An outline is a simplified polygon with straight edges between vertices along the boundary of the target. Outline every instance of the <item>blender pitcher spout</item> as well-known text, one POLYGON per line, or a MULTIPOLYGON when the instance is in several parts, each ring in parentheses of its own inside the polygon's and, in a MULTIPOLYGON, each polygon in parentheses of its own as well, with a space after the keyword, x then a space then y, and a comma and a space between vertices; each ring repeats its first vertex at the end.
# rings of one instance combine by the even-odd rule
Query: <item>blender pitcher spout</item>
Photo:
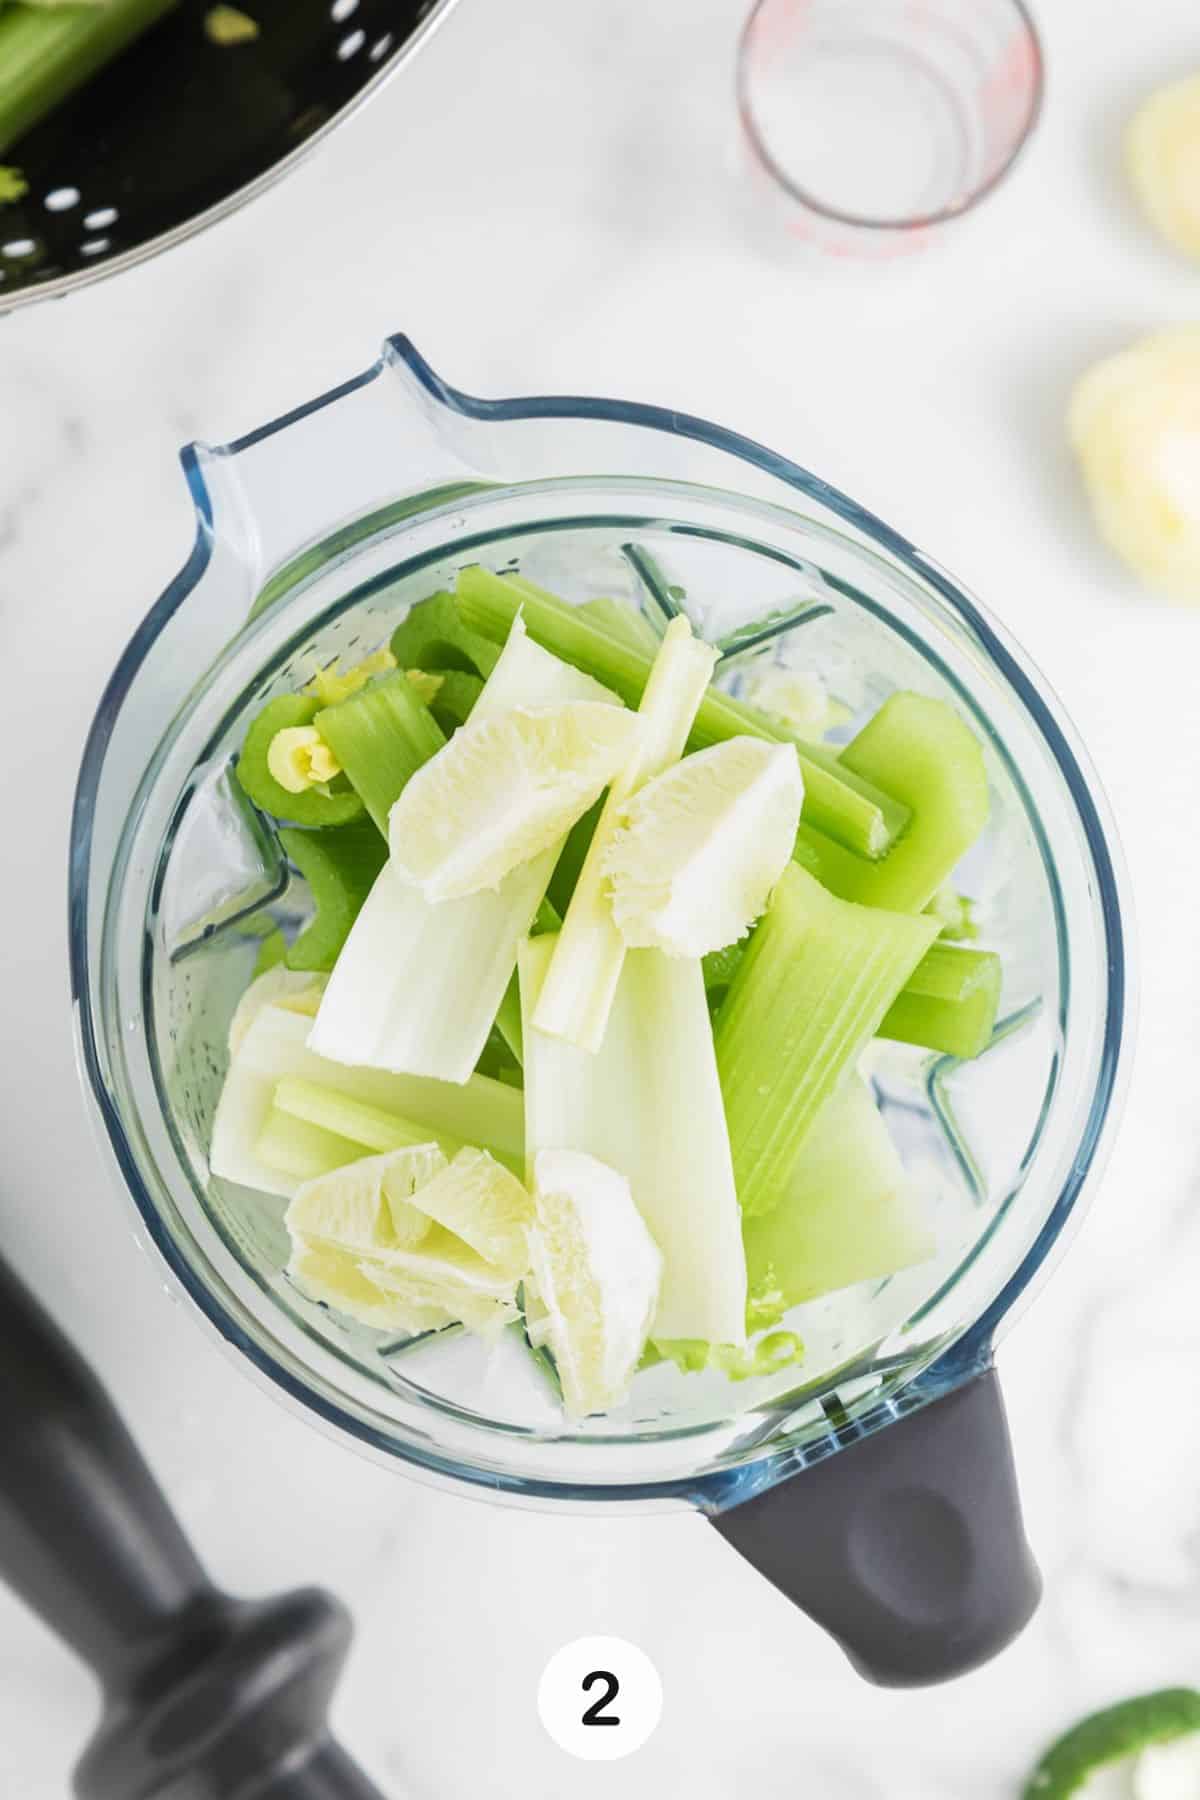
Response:
POLYGON ((225 444, 195 443, 181 457, 203 533, 208 533, 218 555, 239 565, 256 611, 262 609, 264 589, 277 587, 281 575, 305 550, 338 535, 340 549, 348 551, 373 532, 491 485, 499 475, 492 427, 454 403, 449 390, 406 337, 389 338, 376 362, 356 377, 249 434, 225 444))
POLYGON ((879 1686, 926 1686, 968 1673, 1004 1649, 1028 1623, 1041 1597, 1041 1581, 1024 1529, 1007 1421, 995 1371, 991 1366, 945 1394, 804 1472, 712 1516, 711 1523, 734 1548, 838 1641, 859 1674, 879 1686))

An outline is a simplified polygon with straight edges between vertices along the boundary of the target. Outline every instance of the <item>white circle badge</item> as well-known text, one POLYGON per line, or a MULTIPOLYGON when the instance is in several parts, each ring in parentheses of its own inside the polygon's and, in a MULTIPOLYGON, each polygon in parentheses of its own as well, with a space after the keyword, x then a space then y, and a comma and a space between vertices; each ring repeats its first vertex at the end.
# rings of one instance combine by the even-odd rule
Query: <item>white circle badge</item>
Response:
POLYGON ((661 1717, 663 1702, 662 1680, 650 1658, 640 1648, 616 1636, 582 1637, 560 1648, 547 1663, 538 1688, 538 1711, 545 1730, 562 1749, 581 1760, 616 1760, 635 1752, 649 1739, 661 1717))

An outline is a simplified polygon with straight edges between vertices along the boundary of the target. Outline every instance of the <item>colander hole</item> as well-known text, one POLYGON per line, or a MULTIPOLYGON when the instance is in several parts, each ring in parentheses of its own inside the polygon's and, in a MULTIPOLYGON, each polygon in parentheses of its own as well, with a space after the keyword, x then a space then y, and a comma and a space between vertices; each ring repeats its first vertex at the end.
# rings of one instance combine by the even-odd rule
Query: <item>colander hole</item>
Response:
POLYGON ((381 60, 391 48, 394 40, 392 34, 388 33, 383 36, 372 45, 369 54, 370 60, 374 62, 381 60))
POLYGON ((100 237, 83 241, 80 246, 80 254, 87 256, 93 256, 98 255, 109 249, 111 240, 106 237, 100 237))
POLYGON ((86 229, 93 231, 103 231, 115 223, 118 217, 118 210, 114 207, 109 206, 95 209, 89 212, 84 216, 83 223, 86 229))
POLYGON ((365 42, 365 32, 361 29, 357 29, 346 36, 339 44, 337 48, 338 60, 347 61, 361 49, 365 42))
POLYGON ((13 259, 19 259, 26 258, 35 254, 37 247, 35 240, 28 238, 10 240, 0 245, 0 254, 13 259))
POLYGON ((331 16, 334 21, 339 23, 349 19, 357 9, 360 0, 333 0, 331 7, 331 16))
POLYGON ((80 191, 76 187, 64 186, 50 191, 44 198, 43 204, 47 210, 55 213, 67 211, 79 204, 81 197, 80 191))

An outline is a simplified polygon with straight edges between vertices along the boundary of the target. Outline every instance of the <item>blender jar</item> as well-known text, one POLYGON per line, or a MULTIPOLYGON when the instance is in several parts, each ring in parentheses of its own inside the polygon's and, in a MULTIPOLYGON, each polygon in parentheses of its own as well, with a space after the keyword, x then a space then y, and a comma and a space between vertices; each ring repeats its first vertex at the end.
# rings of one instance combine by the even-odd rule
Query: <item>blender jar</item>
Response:
POLYGON ((333 1435, 414 1473, 533 1503, 691 1504, 837 1638, 868 1677, 900 1685, 959 1673, 1005 1644, 1037 1604, 1038 1578, 1024 1538, 992 1354, 998 1332, 1062 1238, 1111 1117, 1121 1058, 1126 979, 1118 874, 1098 787, 1046 687, 977 602, 902 537, 798 466, 708 422, 648 407, 566 397, 483 402, 448 387, 402 337, 364 375, 240 441, 183 452, 198 523, 192 556, 140 626, 107 686, 84 754, 71 841, 71 960, 82 1063, 110 1151, 148 1239, 236 1357, 333 1435), (680 605, 721 653, 717 679, 735 691, 765 665, 820 673, 847 710, 847 735, 897 687, 941 696, 965 716, 986 750, 992 820, 958 877, 1006 971, 1001 1021, 991 1045, 974 1063, 881 1042, 871 1054, 874 1090, 908 1169, 927 1196, 939 1249, 926 1265, 796 1307, 786 1320, 806 1344, 802 1365, 741 1382, 664 1363, 640 1373, 622 1410, 569 1424, 515 1327, 492 1346, 453 1330, 408 1340, 371 1331, 310 1302, 288 1279, 283 1203, 211 1177, 206 1158, 232 1011, 255 962, 252 916, 296 917, 307 901, 272 832, 229 777, 248 720, 269 696, 299 686, 316 664, 373 650, 406 611, 472 562, 512 569, 576 601, 605 594, 639 609, 658 627, 680 605))

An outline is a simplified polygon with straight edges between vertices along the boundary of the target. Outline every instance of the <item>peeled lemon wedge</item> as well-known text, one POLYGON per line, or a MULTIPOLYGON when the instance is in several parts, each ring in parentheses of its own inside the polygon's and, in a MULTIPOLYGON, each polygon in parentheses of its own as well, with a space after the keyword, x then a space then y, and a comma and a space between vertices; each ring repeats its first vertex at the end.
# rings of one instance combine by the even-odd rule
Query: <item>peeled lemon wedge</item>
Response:
POLYGON ((534 1223, 529 1235, 531 1270, 527 1285, 533 1289, 536 1339, 553 1353, 567 1411, 575 1419, 619 1404, 626 1396, 652 1326, 662 1272, 662 1257, 634 1203, 627 1179, 593 1156, 570 1150, 543 1150, 534 1158, 534 1223))
POLYGON ((521 1182, 485 1151, 471 1147, 459 1151, 450 1163, 434 1143, 363 1158, 301 1185, 284 1215, 294 1245, 289 1274, 314 1298, 376 1328, 423 1332, 455 1321, 486 1334, 516 1317, 516 1287, 528 1270, 527 1230, 533 1219, 533 1205, 521 1182))
POLYGON ((308 1297, 374 1330, 420 1332, 439 1329, 455 1322, 453 1313, 435 1303, 421 1305, 389 1293, 372 1281, 352 1254, 327 1243, 295 1238, 287 1274, 308 1297))
POLYGON ((1152 223, 1173 246, 1190 257, 1200 257, 1200 73, 1169 84, 1153 92, 1135 113, 1126 131, 1125 150, 1127 169, 1138 199, 1152 223))
POLYGON ((391 866, 399 878, 418 888, 427 901, 438 902, 496 888, 510 871, 558 843, 627 760, 639 730, 637 715, 622 707, 580 700, 553 707, 515 710, 468 724, 410 779, 388 817, 391 866))
POLYGON ((1067 415, 1069 438, 1077 454, 1100 534, 1137 575, 1149 585, 1174 598, 1200 602, 1200 325, 1163 330, 1094 366, 1077 382, 1067 415))
POLYGON ((697 958, 737 941, 766 907, 770 892, 792 856, 803 797, 803 780, 794 746, 737 736, 684 759, 640 788, 623 807, 619 825, 608 847, 603 866, 610 885, 613 918, 627 946, 660 949, 671 955, 697 958))
POLYGON ((289 1206, 284 1220, 293 1236, 324 1241, 347 1250, 369 1254, 383 1250, 415 1248, 427 1236, 433 1222, 428 1214, 411 1204, 412 1195, 431 1183, 446 1166, 446 1159, 435 1143, 362 1158, 302 1184, 289 1206))

